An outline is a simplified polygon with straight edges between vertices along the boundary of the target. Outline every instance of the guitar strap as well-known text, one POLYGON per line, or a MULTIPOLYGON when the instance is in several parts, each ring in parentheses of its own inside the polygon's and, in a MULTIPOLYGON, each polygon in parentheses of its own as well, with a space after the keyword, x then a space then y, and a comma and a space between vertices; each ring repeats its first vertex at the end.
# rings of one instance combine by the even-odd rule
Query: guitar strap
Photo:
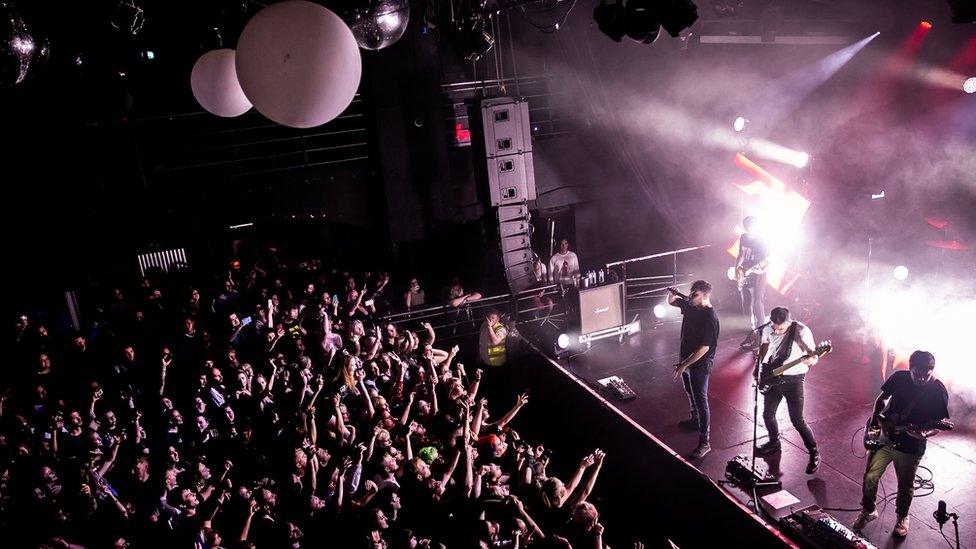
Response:
POLYGON ((915 397, 910 401, 908 405, 904 411, 899 413, 900 420, 907 420, 910 413, 916 405, 924 395, 927 385, 921 387, 915 397))
POLYGON ((791 353, 796 333, 796 322, 793 321, 786 336, 780 345, 774 358, 770 363, 777 367, 785 363, 791 353))

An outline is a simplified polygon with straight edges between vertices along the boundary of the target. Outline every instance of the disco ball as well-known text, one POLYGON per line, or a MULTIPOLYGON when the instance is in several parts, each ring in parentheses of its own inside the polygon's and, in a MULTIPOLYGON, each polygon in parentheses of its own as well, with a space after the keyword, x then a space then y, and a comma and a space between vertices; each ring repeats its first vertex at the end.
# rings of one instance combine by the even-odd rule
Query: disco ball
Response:
POLYGON ((23 82, 29 75, 33 67, 45 61, 48 53, 48 47, 43 39, 34 34, 10 2, 0 1, 0 86, 12 86, 23 82))
POLYGON ((370 0, 368 7, 356 10, 348 20, 349 25, 358 44, 362 49, 371 50, 378 50, 388 47, 401 38, 405 31, 410 19, 410 6, 408 0, 370 0))

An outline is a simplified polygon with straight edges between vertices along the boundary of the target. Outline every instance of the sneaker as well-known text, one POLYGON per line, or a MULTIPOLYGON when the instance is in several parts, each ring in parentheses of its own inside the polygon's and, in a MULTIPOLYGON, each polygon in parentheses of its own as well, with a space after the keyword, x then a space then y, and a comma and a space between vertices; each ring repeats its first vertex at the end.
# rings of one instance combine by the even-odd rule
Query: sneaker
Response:
POLYGON ((870 512, 861 511, 856 520, 852 525, 852 529, 858 532, 862 531, 867 524, 875 519, 879 516, 876 509, 870 512))
POLYGON ((691 459, 699 459, 708 454, 711 450, 710 444, 707 442, 703 442, 694 450, 690 456, 691 459))
POLYGON ((894 531, 895 536, 900 537, 906 537, 909 531, 910 517, 906 515, 906 516, 898 518, 895 526, 894 531))
POLYGON ((756 455, 766 455, 779 452, 781 451, 781 444, 779 440, 771 440, 767 442, 756 447, 756 455))
POLYGON ((807 474, 814 474, 818 469, 821 460, 819 452, 816 450, 811 451, 806 471, 807 474))
POLYGON ((685 430, 695 431, 699 431, 699 422, 697 418, 692 417, 678 422, 678 427, 685 430))

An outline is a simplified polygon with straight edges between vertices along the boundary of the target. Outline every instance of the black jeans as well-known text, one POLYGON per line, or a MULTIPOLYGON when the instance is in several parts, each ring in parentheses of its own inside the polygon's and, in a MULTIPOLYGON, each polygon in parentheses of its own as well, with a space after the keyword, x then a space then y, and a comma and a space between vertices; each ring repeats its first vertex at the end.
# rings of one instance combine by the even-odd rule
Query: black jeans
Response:
POLYGON ((749 317, 750 323, 753 330, 765 322, 764 304, 765 282, 761 281, 751 285, 747 285, 743 287, 740 295, 743 314, 749 317))
POLYGON ((812 451, 818 447, 812 432, 803 417, 804 397, 804 389, 803 374, 795 376, 783 376, 787 378, 796 378, 774 386, 764 395, 763 408, 763 419, 771 441, 778 440, 779 436, 779 429, 776 417, 777 410, 784 398, 786 399, 790 420, 800 435, 807 450, 812 451))
POLYGON ((700 442, 709 442, 710 421, 708 399, 708 382, 712 365, 711 360, 702 360, 687 368, 682 375, 683 386, 688 395, 691 413, 692 417, 698 420, 699 428, 700 442))

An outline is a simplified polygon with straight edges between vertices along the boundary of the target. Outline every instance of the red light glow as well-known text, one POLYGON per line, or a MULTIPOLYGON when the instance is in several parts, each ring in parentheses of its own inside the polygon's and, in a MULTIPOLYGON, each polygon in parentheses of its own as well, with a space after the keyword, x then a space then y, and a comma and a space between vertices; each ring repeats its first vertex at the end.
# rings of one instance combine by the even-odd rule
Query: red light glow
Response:
POLYGON ((470 130, 466 129, 461 123, 456 123, 455 128, 455 138, 457 143, 470 143, 471 137, 470 130))
POLYGON ((928 21, 924 20, 920 22, 919 26, 923 29, 928 30, 932 28, 932 23, 928 21))

